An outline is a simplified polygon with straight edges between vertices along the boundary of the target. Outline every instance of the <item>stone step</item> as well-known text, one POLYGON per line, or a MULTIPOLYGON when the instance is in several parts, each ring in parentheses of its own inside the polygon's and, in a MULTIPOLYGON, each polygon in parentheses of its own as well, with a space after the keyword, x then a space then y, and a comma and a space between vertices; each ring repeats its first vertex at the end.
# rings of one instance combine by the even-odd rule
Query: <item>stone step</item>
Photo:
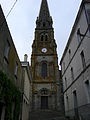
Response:
POLYGON ((58 117, 56 118, 45 118, 47 119, 43 118, 38 118, 36 119, 37 118, 33 119, 29 119, 32 120, 69 120, 64 117, 58 117))
POLYGON ((64 117, 56 117, 56 118, 44 119, 45 120, 68 120, 64 117))
POLYGON ((30 112, 30 120, 67 120, 64 116, 62 112, 60 111, 44 110, 37 110, 39 111, 34 111, 30 112))

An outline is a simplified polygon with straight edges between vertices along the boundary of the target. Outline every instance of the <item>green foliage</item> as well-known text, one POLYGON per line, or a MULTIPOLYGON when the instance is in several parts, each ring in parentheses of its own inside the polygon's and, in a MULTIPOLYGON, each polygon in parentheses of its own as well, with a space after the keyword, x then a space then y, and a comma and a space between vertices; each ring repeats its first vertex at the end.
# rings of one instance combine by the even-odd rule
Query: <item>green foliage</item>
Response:
POLYGON ((1 71, 0 72, 0 101, 4 101, 5 103, 6 108, 5 112, 6 110, 5 115, 5 120, 18 120, 19 118, 20 109, 21 97, 21 93, 20 92, 16 87, 11 81, 12 80, 8 79, 7 75, 5 74, 1 71), (12 118, 12 103, 15 103, 14 118, 12 118))

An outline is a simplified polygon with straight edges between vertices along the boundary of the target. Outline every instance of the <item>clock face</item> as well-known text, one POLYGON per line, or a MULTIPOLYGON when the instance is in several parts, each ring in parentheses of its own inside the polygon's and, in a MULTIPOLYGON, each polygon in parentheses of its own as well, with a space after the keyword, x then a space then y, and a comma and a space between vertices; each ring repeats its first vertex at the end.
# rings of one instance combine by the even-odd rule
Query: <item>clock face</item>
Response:
POLYGON ((47 49, 46 48, 42 48, 42 52, 45 53, 47 52, 47 49))

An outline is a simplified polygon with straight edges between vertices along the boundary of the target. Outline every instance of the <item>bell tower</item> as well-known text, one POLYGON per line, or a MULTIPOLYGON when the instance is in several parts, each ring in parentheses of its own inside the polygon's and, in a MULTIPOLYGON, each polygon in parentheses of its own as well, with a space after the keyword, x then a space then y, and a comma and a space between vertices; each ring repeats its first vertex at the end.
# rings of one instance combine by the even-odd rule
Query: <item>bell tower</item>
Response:
POLYGON ((33 86, 32 84, 33 104, 34 109, 56 109, 58 104, 59 99, 58 98, 58 89, 57 85, 60 79, 59 69, 58 65, 57 48, 56 42, 54 38, 54 32, 53 25, 53 21, 49 11, 47 0, 42 0, 40 10, 38 18, 37 16, 35 32, 35 37, 33 41, 32 48, 31 62, 32 72, 33 86))

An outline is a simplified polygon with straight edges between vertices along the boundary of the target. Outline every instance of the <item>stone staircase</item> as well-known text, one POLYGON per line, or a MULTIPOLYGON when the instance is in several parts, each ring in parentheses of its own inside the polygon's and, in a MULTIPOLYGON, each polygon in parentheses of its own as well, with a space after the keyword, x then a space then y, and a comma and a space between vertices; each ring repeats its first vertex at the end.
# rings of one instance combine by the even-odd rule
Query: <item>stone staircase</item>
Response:
POLYGON ((34 111, 30 112, 30 119, 28 120, 69 120, 67 119, 66 119, 62 112, 58 111, 44 110, 37 110, 39 111, 34 111))

